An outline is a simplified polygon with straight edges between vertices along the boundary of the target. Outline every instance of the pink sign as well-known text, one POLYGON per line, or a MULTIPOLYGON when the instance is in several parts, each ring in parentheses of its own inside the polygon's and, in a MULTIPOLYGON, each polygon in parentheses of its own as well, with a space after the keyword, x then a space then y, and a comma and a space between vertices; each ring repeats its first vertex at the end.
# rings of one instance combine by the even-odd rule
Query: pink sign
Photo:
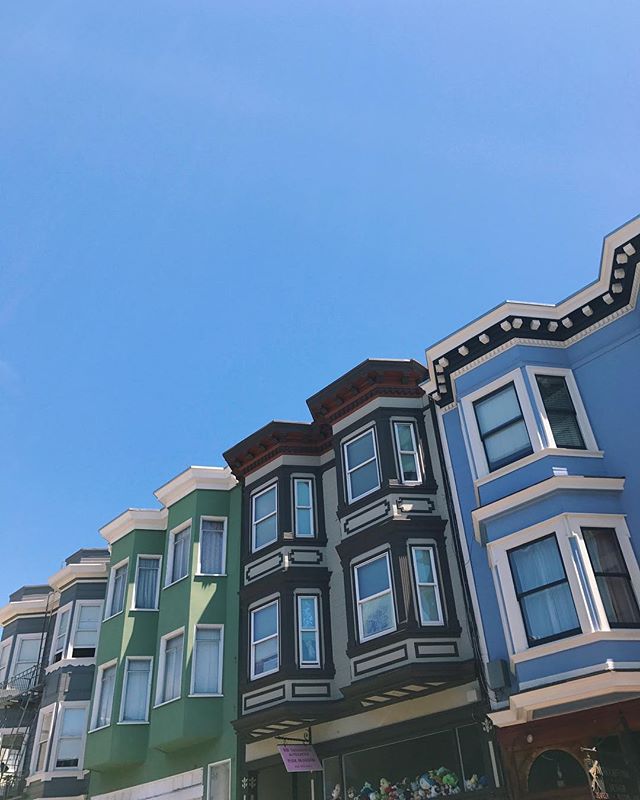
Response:
POLYGON ((312 745, 306 744, 298 744, 296 745, 278 745, 278 749, 280 753, 287 772, 306 772, 321 771, 322 767, 314 749, 312 745))

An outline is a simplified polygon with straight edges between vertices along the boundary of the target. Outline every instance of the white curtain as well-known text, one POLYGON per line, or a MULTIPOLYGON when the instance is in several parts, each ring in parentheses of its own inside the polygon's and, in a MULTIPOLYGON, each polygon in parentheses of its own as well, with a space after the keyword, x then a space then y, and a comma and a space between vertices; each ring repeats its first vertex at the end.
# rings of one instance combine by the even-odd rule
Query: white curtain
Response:
POLYGON ((201 539, 201 563, 200 567, 203 574, 222 574, 224 570, 223 559, 224 537, 224 523, 221 521, 209 520, 203 520, 202 524, 201 539))
POLYGON ((156 601, 159 566, 159 559, 143 558, 141 557, 138 562, 138 570, 136 590, 136 607, 140 609, 152 609, 156 608, 156 601))
POLYGON ((150 660, 146 659, 127 660, 126 689, 123 716, 123 721, 147 721, 148 690, 150 673, 150 660))
POLYGON ((195 652, 195 662, 194 693, 201 694, 216 694, 220 692, 219 678, 220 630, 213 628, 198 628, 196 633, 195 652))

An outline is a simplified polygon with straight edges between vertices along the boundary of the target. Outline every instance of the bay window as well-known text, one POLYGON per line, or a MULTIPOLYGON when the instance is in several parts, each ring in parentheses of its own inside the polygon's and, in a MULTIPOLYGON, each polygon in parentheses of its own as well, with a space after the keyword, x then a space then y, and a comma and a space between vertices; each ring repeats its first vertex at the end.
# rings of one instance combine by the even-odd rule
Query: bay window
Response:
POLYGON ((277 483, 252 496, 252 548, 254 552, 267 546, 277 540, 277 483))
POLYGON ((370 429, 343 444, 343 450, 348 501, 352 502, 371 493, 380 487, 380 478, 377 448, 374 430, 370 429))
POLYGON ((279 667, 279 601, 275 600, 258 608, 252 610, 250 615, 251 643, 251 678, 254 679, 278 671, 279 667))
POLYGON ((389 557, 389 553, 384 553, 354 567, 356 601, 358 625, 360 641, 365 641, 395 630, 396 626, 396 620, 389 557))

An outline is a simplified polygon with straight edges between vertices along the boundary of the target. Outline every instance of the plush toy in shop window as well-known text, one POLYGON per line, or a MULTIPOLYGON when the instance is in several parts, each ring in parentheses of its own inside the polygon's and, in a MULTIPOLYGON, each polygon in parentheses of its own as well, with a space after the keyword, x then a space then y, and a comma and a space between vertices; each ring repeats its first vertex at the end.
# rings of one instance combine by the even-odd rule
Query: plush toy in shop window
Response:
POLYGON ((330 795, 330 800, 341 800, 342 794, 341 784, 336 784, 330 795))
POLYGON ((356 800, 356 792, 354 788, 355 787, 349 787, 347 790, 347 800, 356 800))

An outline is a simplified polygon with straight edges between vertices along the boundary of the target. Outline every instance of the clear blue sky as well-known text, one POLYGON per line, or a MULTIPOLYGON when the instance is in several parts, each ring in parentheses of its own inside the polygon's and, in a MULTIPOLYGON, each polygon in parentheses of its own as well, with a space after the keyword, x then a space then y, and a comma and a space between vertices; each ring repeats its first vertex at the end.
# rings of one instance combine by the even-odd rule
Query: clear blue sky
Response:
POLYGON ((23 0, 0 7, 0 601, 21 583, 42 581, 77 547, 101 545, 97 529, 129 506, 155 506, 153 490, 190 464, 220 464, 222 451, 272 418, 307 419, 305 398, 367 356, 423 358, 424 347, 506 298, 554 302, 596 278, 603 235, 640 211, 638 0, 611 2, 334 1, 144 0, 42 3, 23 0))

